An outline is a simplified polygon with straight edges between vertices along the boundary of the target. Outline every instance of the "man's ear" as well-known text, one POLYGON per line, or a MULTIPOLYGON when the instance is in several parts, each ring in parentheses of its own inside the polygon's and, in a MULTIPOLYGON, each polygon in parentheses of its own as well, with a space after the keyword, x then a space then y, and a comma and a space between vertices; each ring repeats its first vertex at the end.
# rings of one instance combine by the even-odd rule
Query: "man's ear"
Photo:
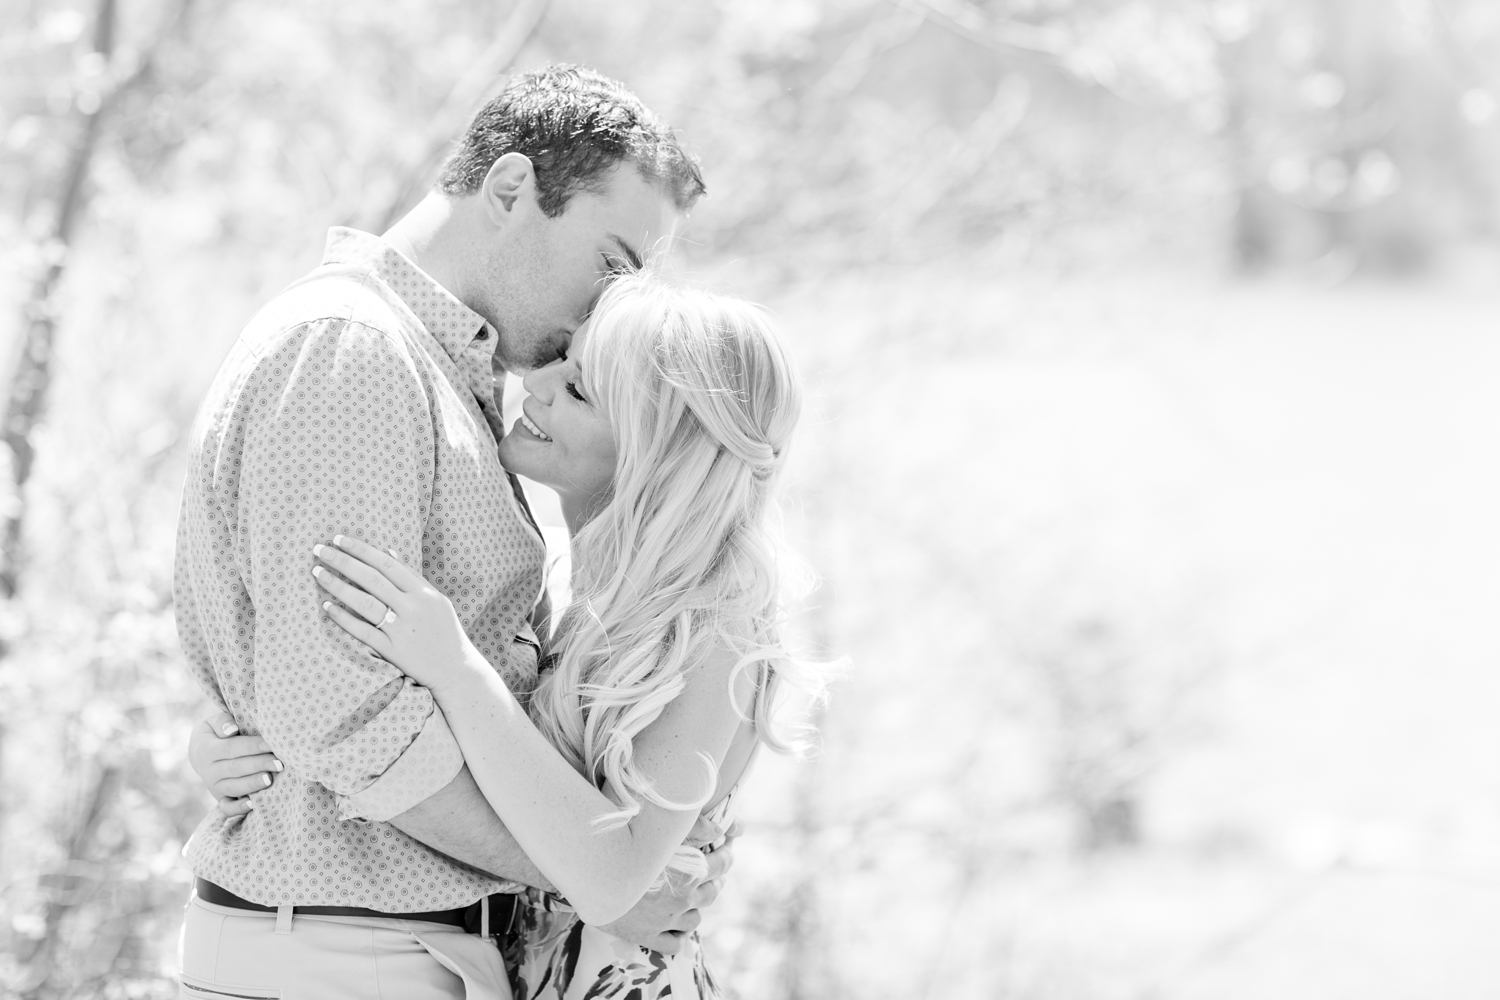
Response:
POLYGON ((497 226, 504 226, 510 221, 518 203, 528 199, 534 200, 536 194, 534 169, 530 158, 520 153, 512 152, 503 155, 496 160, 487 173, 479 192, 482 204, 490 221, 497 226))

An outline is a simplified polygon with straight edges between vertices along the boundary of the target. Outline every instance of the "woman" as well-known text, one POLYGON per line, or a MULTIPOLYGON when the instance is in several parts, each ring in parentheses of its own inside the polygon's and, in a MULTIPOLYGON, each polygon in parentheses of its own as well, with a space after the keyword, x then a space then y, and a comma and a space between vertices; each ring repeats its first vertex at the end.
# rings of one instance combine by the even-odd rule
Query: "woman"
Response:
POLYGON ((665 878, 704 872, 707 846, 683 843, 701 815, 721 821, 758 744, 791 750, 771 724, 775 688, 785 678, 807 685, 817 678, 787 655, 780 638, 779 555, 772 528, 774 488, 799 411, 799 393, 790 364, 766 315, 753 305, 636 276, 620 279, 605 292, 572 358, 527 375, 525 412, 499 447, 506 469, 555 488, 573 540, 572 599, 552 637, 548 670, 526 711, 464 634, 448 600, 413 571, 358 540, 340 537, 315 549, 315 576, 332 599, 323 606, 334 622, 433 691, 482 791, 525 851, 567 902, 533 896, 518 939, 509 944, 520 999, 640 992, 638 996, 717 997, 694 937, 671 959, 613 939, 601 931, 665 878))

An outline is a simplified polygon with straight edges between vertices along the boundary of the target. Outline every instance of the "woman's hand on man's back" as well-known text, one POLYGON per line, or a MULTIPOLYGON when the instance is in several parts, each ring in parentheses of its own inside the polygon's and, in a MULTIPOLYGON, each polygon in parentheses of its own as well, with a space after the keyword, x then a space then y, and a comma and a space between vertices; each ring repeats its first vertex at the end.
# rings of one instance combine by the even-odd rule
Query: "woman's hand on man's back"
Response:
POLYGON ((741 830, 737 822, 726 831, 724 843, 707 856, 708 870, 705 878, 680 885, 674 889, 670 881, 666 887, 646 894, 637 905, 618 920, 599 929, 621 939, 667 955, 676 954, 682 947, 683 939, 697 929, 702 919, 702 911, 712 905, 721 891, 724 879, 733 863, 733 845, 741 830))
POLYGON ((190 735, 188 757, 190 764, 216 802, 220 811, 230 817, 245 815, 254 808, 254 802, 250 796, 271 786, 275 775, 283 770, 283 765, 263 738, 257 735, 239 735, 239 726, 228 713, 221 712, 204 720, 195 726, 190 735))

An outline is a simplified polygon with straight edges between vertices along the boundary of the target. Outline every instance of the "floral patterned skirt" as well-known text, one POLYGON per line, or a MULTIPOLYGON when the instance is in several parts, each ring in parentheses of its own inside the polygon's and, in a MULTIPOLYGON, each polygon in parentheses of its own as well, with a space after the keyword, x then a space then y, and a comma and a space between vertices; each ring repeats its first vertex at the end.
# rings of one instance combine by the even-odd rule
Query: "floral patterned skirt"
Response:
POLYGON ((685 937, 681 951, 671 957, 625 941, 581 922, 571 910, 529 893, 517 900, 517 918, 503 945, 515 1000, 654 1000, 670 996, 674 1000, 721 1000, 722 993, 706 968, 696 932, 685 937))

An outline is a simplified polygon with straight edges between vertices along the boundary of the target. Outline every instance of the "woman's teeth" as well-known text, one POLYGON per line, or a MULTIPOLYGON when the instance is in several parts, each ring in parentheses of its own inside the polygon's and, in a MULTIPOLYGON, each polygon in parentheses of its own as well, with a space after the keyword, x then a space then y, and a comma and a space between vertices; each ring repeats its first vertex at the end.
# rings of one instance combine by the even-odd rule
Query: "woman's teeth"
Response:
POLYGON ((550 437, 544 433, 531 421, 523 413, 518 416, 518 422, 527 430, 535 436, 543 440, 551 441, 550 437))

